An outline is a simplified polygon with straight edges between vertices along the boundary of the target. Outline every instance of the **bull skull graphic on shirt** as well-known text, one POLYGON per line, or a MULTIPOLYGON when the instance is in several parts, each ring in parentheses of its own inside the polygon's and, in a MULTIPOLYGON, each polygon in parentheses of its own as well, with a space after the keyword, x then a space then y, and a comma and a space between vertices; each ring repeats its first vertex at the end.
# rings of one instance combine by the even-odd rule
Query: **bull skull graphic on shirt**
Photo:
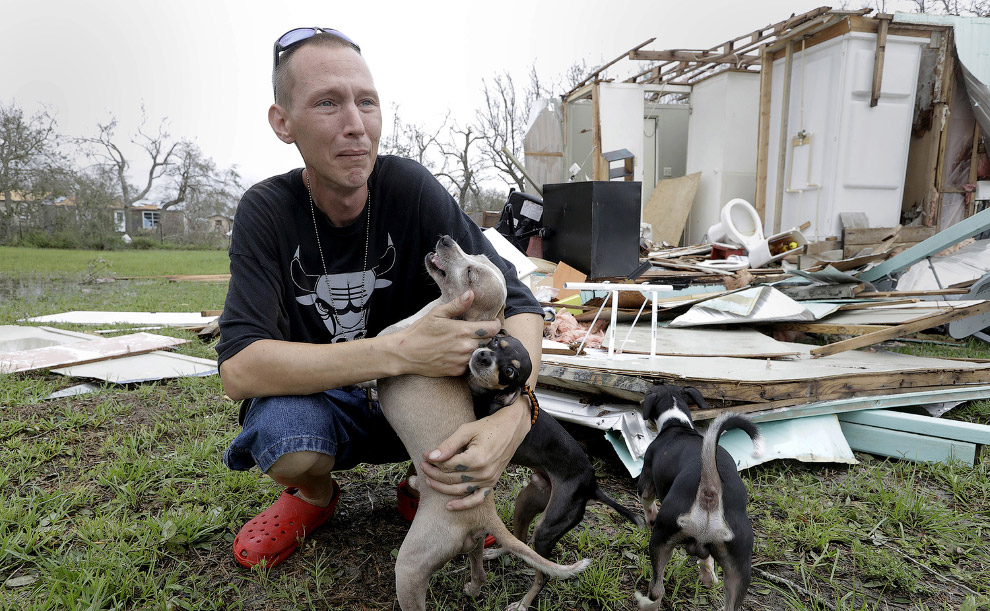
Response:
POLYGON ((367 308, 374 290, 391 285, 391 281, 381 278, 395 265, 395 249, 390 236, 388 236, 388 247, 376 266, 368 270, 330 274, 307 274, 302 265, 297 247, 291 265, 292 278, 297 290, 296 301, 302 305, 314 306, 331 334, 333 343, 363 338, 367 336, 363 311, 367 308))

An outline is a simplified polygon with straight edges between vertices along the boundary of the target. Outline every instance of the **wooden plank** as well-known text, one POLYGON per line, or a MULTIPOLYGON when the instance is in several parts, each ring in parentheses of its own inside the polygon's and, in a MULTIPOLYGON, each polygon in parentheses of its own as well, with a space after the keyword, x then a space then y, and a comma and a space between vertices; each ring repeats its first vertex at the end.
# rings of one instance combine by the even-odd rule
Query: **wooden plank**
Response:
MULTIPOLYGON (((747 414, 755 421, 772 421, 777 419, 817 415, 849 413, 862 410, 874 410, 913 406, 939 402, 979 400, 990 398, 990 387, 983 385, 962 385, 947 388, 940 386, 913 388, 908 392, 900 388, 875 389, 866 393, 846 393, 842 397, 840 392, 833 396, 818 396, 811 398, 799 398, 760 403, 754 403, 730 406, 732 411, 747 414)), ((697 410, 692 414, 695 420, 716 418, 724 409, 713 409, 709 410, 697 410)))
POLYGON ((959 222, 901 253, 896 255, 872 268, 860 273, 858 277, 861 281, 872 282, 892 273, 904 269, 924 259, 979 233, 990 228, 990 207, 972 216, 959 222))
POLYGON ((990 312, 990 301, 986 301, 979 304, 960 308, 954 308, 942 314, 926 316, 914 321, 846 340, 813 349, 811 353, 813 357, 822 357, 853 349, 860 348, 925 330, 940 325, 972 316, 990 312))
POLYGON ((873 454, 920 462, 952 463, 958 461, 970 466, 975 463, 976 453, 976 445, 974 444, 903 432, 840 421, 842 431, 852 449, 873 454))
POLYGON ((916 296, 920 297, 927 296, 960 295, 968 294, 970 290, 963 288, 949 288, 951 289, 908 291, 891 291, 863 292, 856 295, 860 298, 908 297, 916 296))
POLYGON ((858 336, 889 329, 890 325, 862 325, 840 324, 813 322, 785 322, 783 323, 774 323, 771 325, 775 331, 779 330, 796 331, 810 333, 834 335, 853 335, 858 336))
MULTIPOLYGON (((910 392, 915 390, 986 384, 989 369, 957 366, 955 362, 940 369, 914 371, 903 369, 884 371, 873 370, 865 363, 858 369, 869 373, 831 374, 812 365, 807 368, 807 379, 748 379, 741 376, 730 379, 713 379, 702 373, 727 362, 749 362, 749 367, 762 366, 760 361, 749 359, 709 359, 702 357, 690 357, 691 369, 699 371, 698 375, 688 375, 673 371, 636 372, 627 369, 613 371, 560 363, 569 359, 565 356, 546 355, 540 367, 540 384, 611 396, 640 402, 650 386, 657 383, 671 383, 696 387, 706 399, 751 404, 795 400, 793 404, 844 399, 866 394, 873 395, 910 392)), ((787 369, 788 361, 772 361, 774 369, 787 369)), ((810 365, 810 361, 800 361, 794 365, 810 365)), ((657 357, 664 359, 675 359, 679 357, 657 357)))
POLYGON ((868 309, 885 306, 910 304, 920 302, 920 300, 916 298, 907 298, 903 299, 896 299, 873 302, 854 303, 844 304, 839 307, 839 311, 844 311, 868 309))
POLYGON ((184 344, 187 340, 141 332, 112 338, 102 338, 70 344, 59 345, 7 353, 0 355, 0 373, 18 373, 41 369, 49 369, 89 363, 127 355, 140 354, 184 344))
MULTIPOLYGON (((860 245, 864 246, 878 244, 894 234, 896 228, 843 228, 843 245, 860 245)), ((932 227, 913 226, 909 227, 900 227, 896 243, 915 243, 920 242, 933 236, 936 230, 932 227)))
POLYGON ((990 444, 990 426, 978 424, 945 419, 928 416, 888 410, 866 410, 839 415, 839 419, 842 421, 948 439, 967 442, 982 445, 990 444))
POLYGON ((700 179, 701 173, 697 172, 686 176, 658 181, 649 199, 643 208, 642 219, 652 226, 653 241, 658 243, 662 241, 675 246, 680 242, 687 218, 693 206, 700 179))

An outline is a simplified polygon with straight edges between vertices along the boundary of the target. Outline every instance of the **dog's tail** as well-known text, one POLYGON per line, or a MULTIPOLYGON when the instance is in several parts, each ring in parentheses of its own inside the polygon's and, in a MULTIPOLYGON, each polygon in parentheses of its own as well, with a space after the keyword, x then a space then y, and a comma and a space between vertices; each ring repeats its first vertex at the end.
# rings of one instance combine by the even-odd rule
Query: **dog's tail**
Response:
POLYGON ((715 511, 721 502, 722 486, 716 462, 716 451, 718 442, 721 436, 725 431, 737 428, 743 430, 752 440, 754 447, 753 456, 762 456, 763 448, 763 439, 756 425, 749 419, 739 414, 723 413, 708 428, 704 437, 701 456, 702 464, 701 476, 699 484, 697 502, 700 507, 709 512, 715 511))
POLYGON ((646 523, 643 517, 627 508, 616 501, 606 494, 600 487, 596 486, 595 491, 595 498, 602 503, 612 508, 628 520, 640 527, 644 527, 646 523))
POLYGON ((488 528, 488 532, 493 535, 500 546, 516 556, 536 570, 548 576, 558 578, 570 578, 581 572, 590 565, 591 559, 583 559, 570 565, 563 565, 555 563, 537 554, 534 550, 518 539, 510 532, 494 512, 491 512, 494 518, 488 528))

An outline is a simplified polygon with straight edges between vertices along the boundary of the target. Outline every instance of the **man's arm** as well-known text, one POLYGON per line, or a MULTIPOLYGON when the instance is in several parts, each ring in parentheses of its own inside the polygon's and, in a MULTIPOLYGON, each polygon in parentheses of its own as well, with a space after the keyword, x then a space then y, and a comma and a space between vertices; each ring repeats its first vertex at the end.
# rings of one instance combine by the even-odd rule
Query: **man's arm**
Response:
POLYGON ((220 375, 226 394, 236 400, 252 397, 313 394, 324 390, 395 375, 414 374, 429 376, 456 376, 464 373, 471 354, 481 341, 494 336, 500 328, 498 321, 470 322, 451 319, 467 310, 474 296, 470 292, 447 304, 439 305, 407 328, 390 335, 331 344, 313 344, 266 339, 255 341, 224 361, 220 367, 220 375))
MULTIPOLYGON (((483 419, 463 425, 420 463, 421 468, 430 486, 445 494, 461 497, 447 503, 447 508, 451 510, 467 509, 481 504, 491 491, 531 427, 531 409, 528 398, 520 397, 516 402, 483 419), (466 446, 465 451, 457 453, 466 446)), ((506 318, 503 328, 511 335, 519 339, 530 354, 534 369, 528 381, 530 387, 535 387, 539 372, 544 322, 542 316, 531 313, 522 313, 506 318)))

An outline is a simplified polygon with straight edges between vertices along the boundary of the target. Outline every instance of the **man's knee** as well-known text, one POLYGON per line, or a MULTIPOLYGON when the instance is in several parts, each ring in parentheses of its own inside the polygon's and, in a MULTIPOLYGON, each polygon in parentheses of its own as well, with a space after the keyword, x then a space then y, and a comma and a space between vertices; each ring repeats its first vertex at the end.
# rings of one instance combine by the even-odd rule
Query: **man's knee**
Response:
POLYGON ((269 476, 280 478, 296 478, 304 475, 317 476, 329 474, 332 470, 335 463, 335 457, 321 453, 310 451, 300 451, 286 454, 277 459, 267 472, 269 476))

